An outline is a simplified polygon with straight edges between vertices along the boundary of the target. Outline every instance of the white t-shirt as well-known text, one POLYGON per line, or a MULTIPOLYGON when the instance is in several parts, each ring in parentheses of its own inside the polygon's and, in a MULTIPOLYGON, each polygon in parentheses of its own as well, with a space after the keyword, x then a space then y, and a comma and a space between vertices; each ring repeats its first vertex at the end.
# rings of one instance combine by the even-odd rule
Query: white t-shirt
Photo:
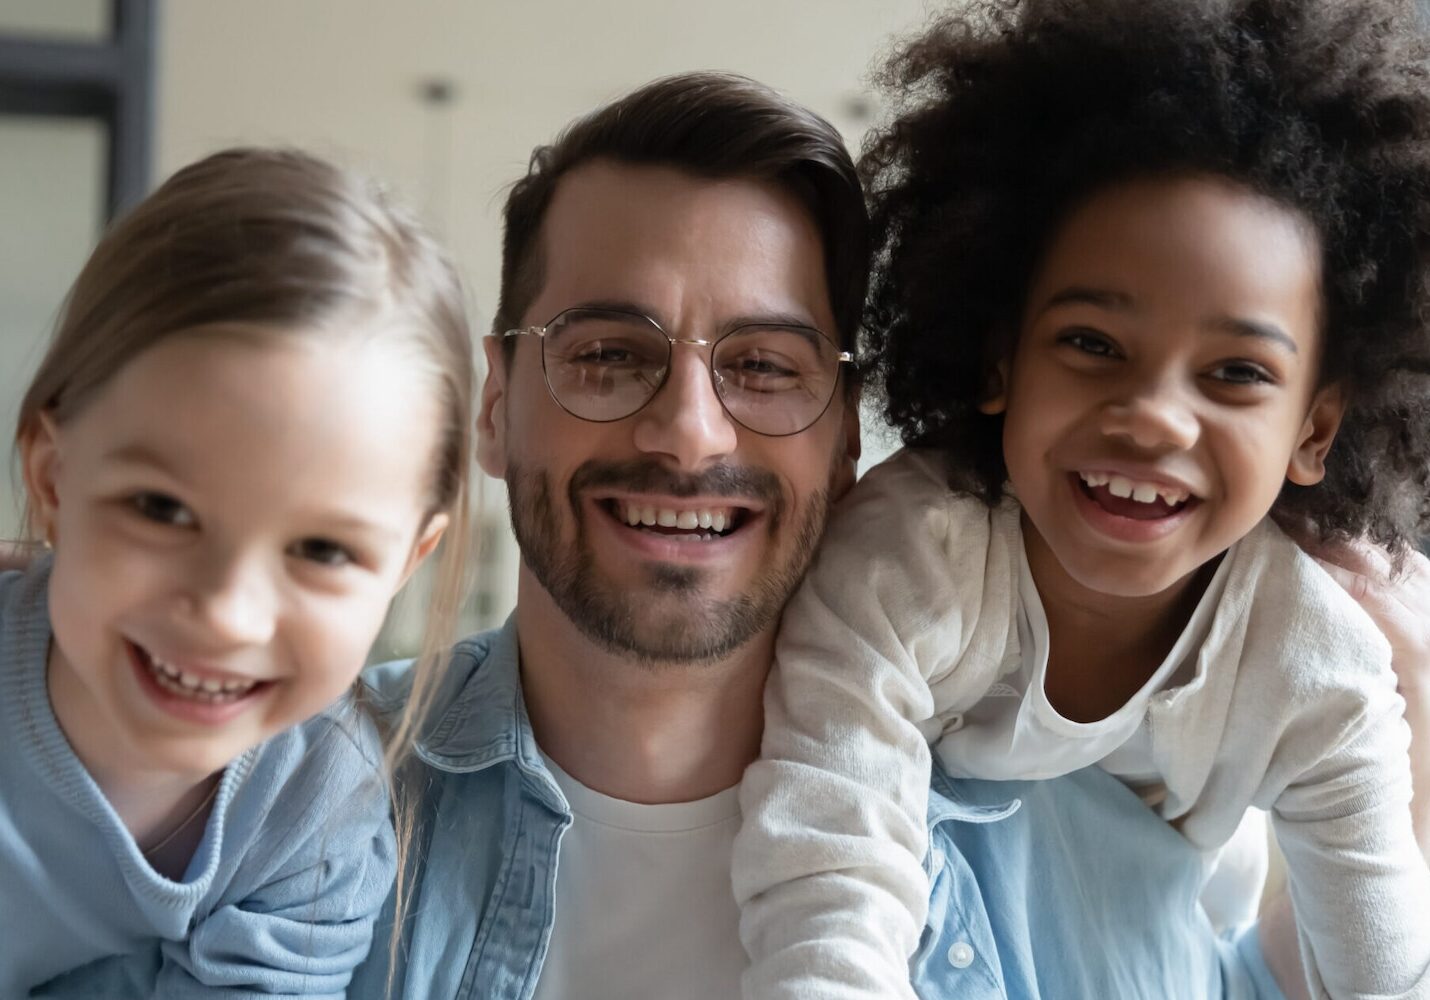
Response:
POLYGON ((748 962, 738 936, 738 912, 730 885, 731 846, 740 822, 737 787, 688 803, 643 805, 612 798, 581 785, 547 758, 546 763, 575 815, 561 842, 557 870, 554 928, 533 1000, 623 1000, 676 997, 686 1000, 729 1000, 740 995, 740 977, 748 962))

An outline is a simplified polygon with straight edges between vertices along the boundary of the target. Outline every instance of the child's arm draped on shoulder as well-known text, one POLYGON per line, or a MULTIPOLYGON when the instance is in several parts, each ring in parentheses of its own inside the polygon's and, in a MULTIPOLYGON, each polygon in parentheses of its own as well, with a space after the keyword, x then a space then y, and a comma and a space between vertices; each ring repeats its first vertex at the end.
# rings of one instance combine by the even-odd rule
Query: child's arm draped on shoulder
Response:
POLYGON ((786 609, 767 692, 763 757, 748 769, 740 792, 745 824, 735 844, 735 894, 742 907, 741 936, 754 964, 745 981, 746 995, 764 998, 821 994, 837 985, 841 996, 911 996, 907 963, 923 930, 929 888, 924 866, 931 740, 941 726, 930 678, 944 682, 966 648, 981 596, 989 519, 986 506, 970 501, 963 508, 977 513, 962 523, 935 461, 908 451, 869 473, 836 513, 811 573, 786 609))
MULTIPOLYGON (((1411 802, 1412 817, 1422 856, 1430 859, 1430 559, 1412 553, 1399 575, 1392 575, 1390 561, 1382 550, 1362 544, 1318 548, 1315 553, 1322 566, 1366 611, 1390 643, 1399 690, 1405 700, 1405 717, 1410 729, 1410 767, 1413 795, 1411 802)), ((1310 996, 1298 956, 1297 929, 1290 894, 1285 891, 1266 907, 1259 930, 1261 946, 1267 963, 1288 1000, 1309 1000, 1310 996)))

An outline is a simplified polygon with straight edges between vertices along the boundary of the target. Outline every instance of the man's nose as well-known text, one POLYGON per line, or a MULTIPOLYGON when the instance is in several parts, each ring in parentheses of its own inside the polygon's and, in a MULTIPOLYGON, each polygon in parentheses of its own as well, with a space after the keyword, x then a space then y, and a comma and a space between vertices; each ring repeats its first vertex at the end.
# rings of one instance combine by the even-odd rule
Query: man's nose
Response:
POLYGON ((680 468, 697 469, 734 451, 737 441, 737 427, 717 395, 708 362, 708 348, 687 344, 678 344, 672 349, 669 374, 653 399, 636 415, 635 444, 642 452, 667 456, 680 468))

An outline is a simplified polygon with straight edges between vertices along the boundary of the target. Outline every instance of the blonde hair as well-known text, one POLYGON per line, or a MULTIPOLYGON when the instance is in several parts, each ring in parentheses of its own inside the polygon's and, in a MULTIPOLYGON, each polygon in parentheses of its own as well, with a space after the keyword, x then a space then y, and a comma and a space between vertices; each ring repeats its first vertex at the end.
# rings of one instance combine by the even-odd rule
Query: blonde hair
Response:
MULTIPOLYGON (((243 148, 221 151, 182 169, 104 234, 69 292, 50 346, 21 403, 16 440, 32 436, 43 413, 62 426, 132 359, 171 336, 202 336, 207 331, 238 326, 260 337, 280 338, 354 330, 406 337, 434 377, 444 424, 430 475, 427 514, 448 513, 450 523, 441 544, 423 647, 414 667, 407 707, 385 734, 385 757, 389 776, 401 766, 427 709, 464 599, 470 555, 470 465, 475 371, 461 283, 449 259, 430 236, 372 182, 300 151, 243 148)), ((405 873, 418 802, 398 786, 393 789, 398 841, 397 940, 406 889, 405 873)))

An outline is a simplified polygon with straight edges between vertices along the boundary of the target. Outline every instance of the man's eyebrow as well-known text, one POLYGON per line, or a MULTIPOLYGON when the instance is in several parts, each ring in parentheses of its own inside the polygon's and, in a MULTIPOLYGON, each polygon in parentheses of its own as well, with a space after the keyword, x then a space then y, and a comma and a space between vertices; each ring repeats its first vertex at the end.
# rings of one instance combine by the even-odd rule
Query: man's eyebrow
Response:
POLYGON ((647 306, 626 299, 594 299, 581 301, 569 307, 565 311, 572 309, 595 310, 630 313, 640 315, 661 322, 659 317, 647 306))
MULTIPOLYGON (((800 313, 775 311, 775 312, 746 314, 731 318, 723 324, 723 332, 742 327, 796 327, 814 330, 819 329, 810 316, 800 313)), ((832 337, 833 331, 821 331, 832 337)))
MULTIPOLYGON (((741 327, 794 327, 815 330, 819 329, 810 316, 804 313, 784 311, 741 313, 722 322, 716 336, 741 327)), ((651 319, 673 336, 681 337, 691 335, 684 331, 671 330, 669 324, 655 311, 645 305, 622 299, 597 299, 582 301, 568 308, 602 310, 638 314, 651 319)), ((832 331, 820 331, 831 337, 835 336, 832 331)))
POLYGON ((1280 345, 1294 354, 1299 354, 1298 346, 1293 338, 1279 326, 1270 322, 1254 320, 1231 316, 1219 316, 1208 321, 1205 325, 1210 329, 1233 334, 1239 336, 1248 336, 1271 341, 1280 345))

